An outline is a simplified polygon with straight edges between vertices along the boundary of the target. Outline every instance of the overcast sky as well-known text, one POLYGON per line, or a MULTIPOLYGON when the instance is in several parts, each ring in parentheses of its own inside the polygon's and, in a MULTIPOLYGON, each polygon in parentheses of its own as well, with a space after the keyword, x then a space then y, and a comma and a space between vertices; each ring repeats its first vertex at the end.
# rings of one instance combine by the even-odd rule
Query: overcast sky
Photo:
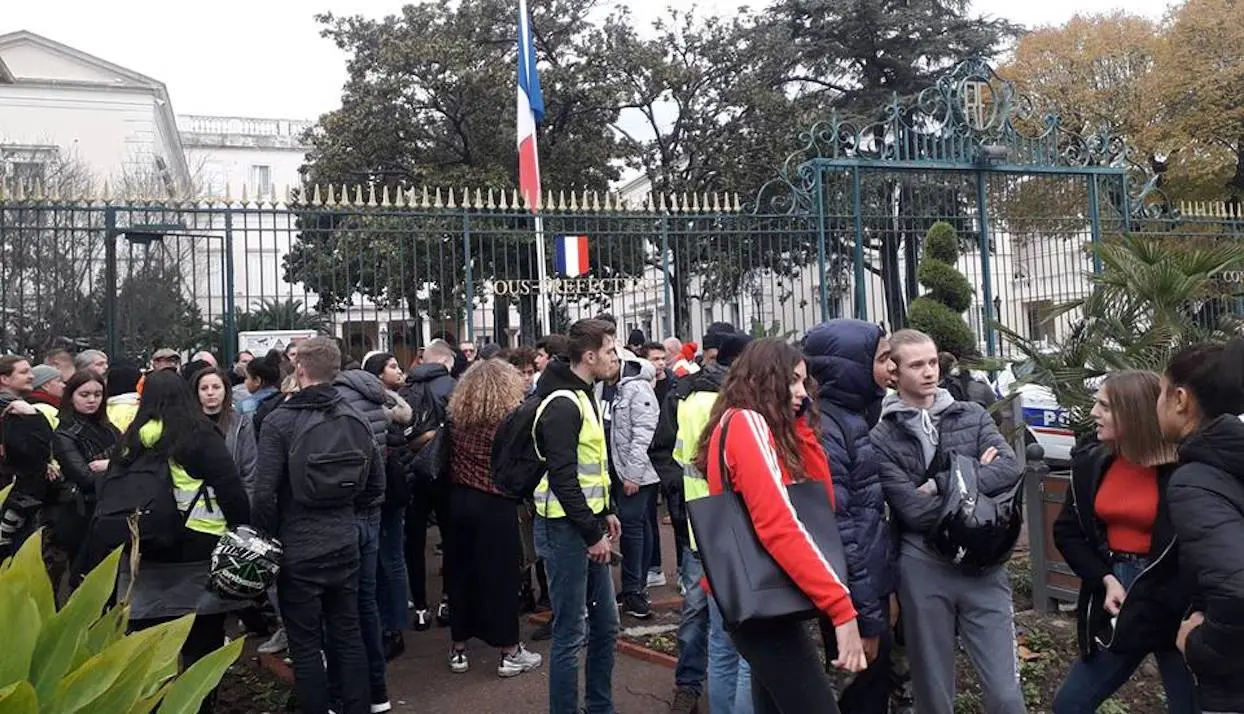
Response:
MULTIPOLYGON (((340 14, 383 16, 394 12, 404 3, 400 0, 214 0, 210 2, 170 2, 166 0, 70 0, 50 1, 6 0, 0 16, 0 34, 24 28, 165 82, 177 112, 283 118, 314 118, 337 105, 345 75, 343 53, 320 36, 313 15, 324 9, 340 14)), ((1168 0, 974 0, 976 12, 1006 17, 1029 26, 1062 23, 1077 12, 1106 12, 1121 7, 1156 18, 1163 15, 1168 0)), ((698 0, 700 12, 728 13, 743 5, 762 6, 765 0, 698 0)), ((631 7, 639 23, 646 25, 666 0, 621 0, 631 7)))

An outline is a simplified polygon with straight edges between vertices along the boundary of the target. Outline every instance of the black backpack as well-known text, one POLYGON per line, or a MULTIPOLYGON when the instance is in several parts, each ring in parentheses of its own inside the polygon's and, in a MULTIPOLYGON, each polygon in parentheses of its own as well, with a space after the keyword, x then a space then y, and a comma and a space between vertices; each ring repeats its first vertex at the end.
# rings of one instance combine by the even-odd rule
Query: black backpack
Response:
POLYGON ((92 547, 106 553, 130 542, 131 535, 127 519, 138 513, 139 547, 144 556, 158 556, 176 548, 184 536, 185 524, 199 499, 208 498, 206 485, 202 486, 185 511, 179 510, 174 493, 168 454, 148 449, 126 466, 114 461, 96 488, 96 504, 91 533, 92 547))
POLYGON ((1023 520, 1023 478, 1005 492, 990 496, 979 491, 979 462, 971 457, 950 453, 950 470, 944 474, 945 484, 939 479, 938 487, 942 504, 942 513, 938 524, 926 537, 926 542, 937 552, 950 559, 952 564, 968 575, 979 574, 1008 560, 1020 534, 1023 520))
POLYGON ((555 395, 577 399, 570 390, 561 390, 546 397, 535 395, 530 396, 516 409, 508 414, 497 429, 491 452, 491 462, 494 484, 503 494, 517 500, 523 500, 531 497, 536 487, 547 472, 547 463, 537 452, 534 433, 537 413, 542 402, 555 395))
POLYGON ((293 437, 289 454, 289 469, 291 489, 294 501, 308 508, 337 508, 352 504, 366 487, 372 460, 377 451, 371 427, 363 417, 343 400, 339 400, 327 409, 309 411, 299 424, 298 430, 293 437))

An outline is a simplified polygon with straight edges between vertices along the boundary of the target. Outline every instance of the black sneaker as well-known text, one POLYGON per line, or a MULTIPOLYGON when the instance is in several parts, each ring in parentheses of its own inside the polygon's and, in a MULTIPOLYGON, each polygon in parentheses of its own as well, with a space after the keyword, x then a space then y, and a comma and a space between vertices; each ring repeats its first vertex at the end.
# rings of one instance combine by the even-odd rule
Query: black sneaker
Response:
POLYGON ((431 626, 431 614, 428 609, 423 608, 414 610, 413 619, 413 625, 412 629, 420 632, 429 630, 431 626))
POLYGON ((386 662, 391 661, 401 656, 405 652, 404 637, 400 631, 385 633, 386 662))
POLYGON ((651 606, 646 597, 641 594, 632 594, 624 594, 622 601, 622 609, 626 614, 639 619, 646 619, 652 616, 651 606))
POLYGON ((438 606, 436 614, 436 619, 439 626, 444 627, 448 627, 450 624, 450 613, 448 601, 443 599, 438 606))

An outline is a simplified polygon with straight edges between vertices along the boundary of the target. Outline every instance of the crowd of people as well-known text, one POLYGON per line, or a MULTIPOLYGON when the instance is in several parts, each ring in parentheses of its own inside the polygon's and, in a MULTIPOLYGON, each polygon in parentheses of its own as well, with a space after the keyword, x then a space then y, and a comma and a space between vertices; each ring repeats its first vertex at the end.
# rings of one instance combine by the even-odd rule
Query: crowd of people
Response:
MULTIPOLYGON (((39 526, 45 528, 45 560, 61 598, 106 554, 95 497, 102 480, 164 460, 180 519, 143 556, 135 578, 123 559, 118 591, 133 582, 131 628, 142 629, 194 611, 198 615, 181 654, 187 666, 222 644, 231 617, 264 639, 260 652, 289 655, 301 712, 390 712, 386 664, 404 652, 406 633, 449 627, 448 669, 468 672, 476 639, 494 651, 496 674, 507 679, 546 665, 550 714, 614 714, 614 656, 621 616, 651 618, 649 589, 667 584, 660 544, 662 514, 672 523, 681 606, 672 711, 722 714, 898 711, 953 714, 956 700, 955 653, 963 647, 980 682, 985 712, 1025 712, 1006 563, 1018 532, 1013 507, 1024 474, 979 388, 923 333, 839 318, 810 329, 800 342, 753 338, 728 323, 712 323, 698 343, 652 342, 636 330, 620 340, 615 319, 602 314, 524 348, 431 340, 407 366, 383 351, 350 358, 333 338, 315 337, 258 357, 245 352, 228 372, 209 354, 157 349, 144 367, 91 350, 0 358, 0 484, 14 486, 0 513, 0 558, 12 554, 39 526), (270 589, 249 601, 230 600, 207 586, 212 548, 241 525, 280 541, 280 568, 270 589), (720 564, 741 531, 754 541, 810 609, 798 618, 745 615, 750 584, 720 564), (728 535, 708 530, 695 514, 734 493, 747 527, 728 535), (546 608, 552 618, 531 637, 552 640, 547 664, 521 640, 520 614, 546 608), (809 483, 830 503, 832 546, 794 493, 809 483), (442 552, 443 594, 429 601, 429 553, 442 552), (987 524, 974 514, 983 503, 1003 514, 987 524), (432 524, 441 542, 429 549, 432 524)), ((1244 465, 1244 340, 1193 347, 1173 357, 1163 374, 1127 370, 1107 375, 1091 412, 1096 428, 1073 452, 1073 479, 1052 535, 1082 585, 1077 612, 1079 655, 1052 705, 1057 714, 1094 711, 1154 655, 1172 712, 1244 712, 1244 465)))

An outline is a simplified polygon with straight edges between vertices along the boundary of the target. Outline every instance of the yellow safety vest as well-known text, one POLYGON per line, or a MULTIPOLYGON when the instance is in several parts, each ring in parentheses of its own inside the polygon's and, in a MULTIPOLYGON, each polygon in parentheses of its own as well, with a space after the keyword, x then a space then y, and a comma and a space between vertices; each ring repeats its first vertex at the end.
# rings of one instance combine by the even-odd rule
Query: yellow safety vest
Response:
MULTIPOLYGON (((606 437, 601 418, 592 399, 586 393, 569 390, 558 390, 546 397, 537 409, 536 418, 537 425, 545 408, 556 398, 567 398, 576 402, 581 414, 581 424, 578 440, 577 454, 578 470, 577 475, 578 483, 588 506, 594 514, 600 514, 608 508, 610 480, 608 470, 606 437)), ((534 489, 533 498, 538 515, 547 518, 564 518, 566 514, 563 507, 552 490, 547 472, 534 489)), ((537 456, 544 459, 540 453, 533 425, 533 439, 537 445, 537 456)))
MULTIPOLYGON (((718 392, 696 391, 679 401, 677 409, 678 429, 673 455, 683 468, 684 501, 688 502, 709 496, 709 488, 706 475, 700 473, 694 465, 700 440, 704 431, 708 427, 712 410, 718 397, 718 392)), ((692 550, 697 550, 693 532, 689 531, 689 543, 692 550)))
MULTIPOLYGON (((192 477, 178 464, 170 458, 169 464, 174 494, 178 509, 185 515, 193 500, 194 504, 186 521, 186 529, 215 536, 223 536, 227 530, 227 524, 223 513, 218 506, 212 506, 216 502, 215 495, 211 487, 205 487, 201 480, 192 477), (201 488, 204 493, 196 499, 201 488)), ((162 423, 154 419, 144 424, 138 432, 143 445, 149 448, 158 442, 162 434, 162 423)))
POLYGON ((107 403, 105 408, 109 423, 113 425, 120 433, 124 433, 133 421, 137 413, 139 406, 137 401, 118 401, 107 403))
POLYGON ((32 403, 33 408, 44 416, 53 431, 57 429, 59 425, 59 411, 54 407, 48 404, 42 403, 32 403))

